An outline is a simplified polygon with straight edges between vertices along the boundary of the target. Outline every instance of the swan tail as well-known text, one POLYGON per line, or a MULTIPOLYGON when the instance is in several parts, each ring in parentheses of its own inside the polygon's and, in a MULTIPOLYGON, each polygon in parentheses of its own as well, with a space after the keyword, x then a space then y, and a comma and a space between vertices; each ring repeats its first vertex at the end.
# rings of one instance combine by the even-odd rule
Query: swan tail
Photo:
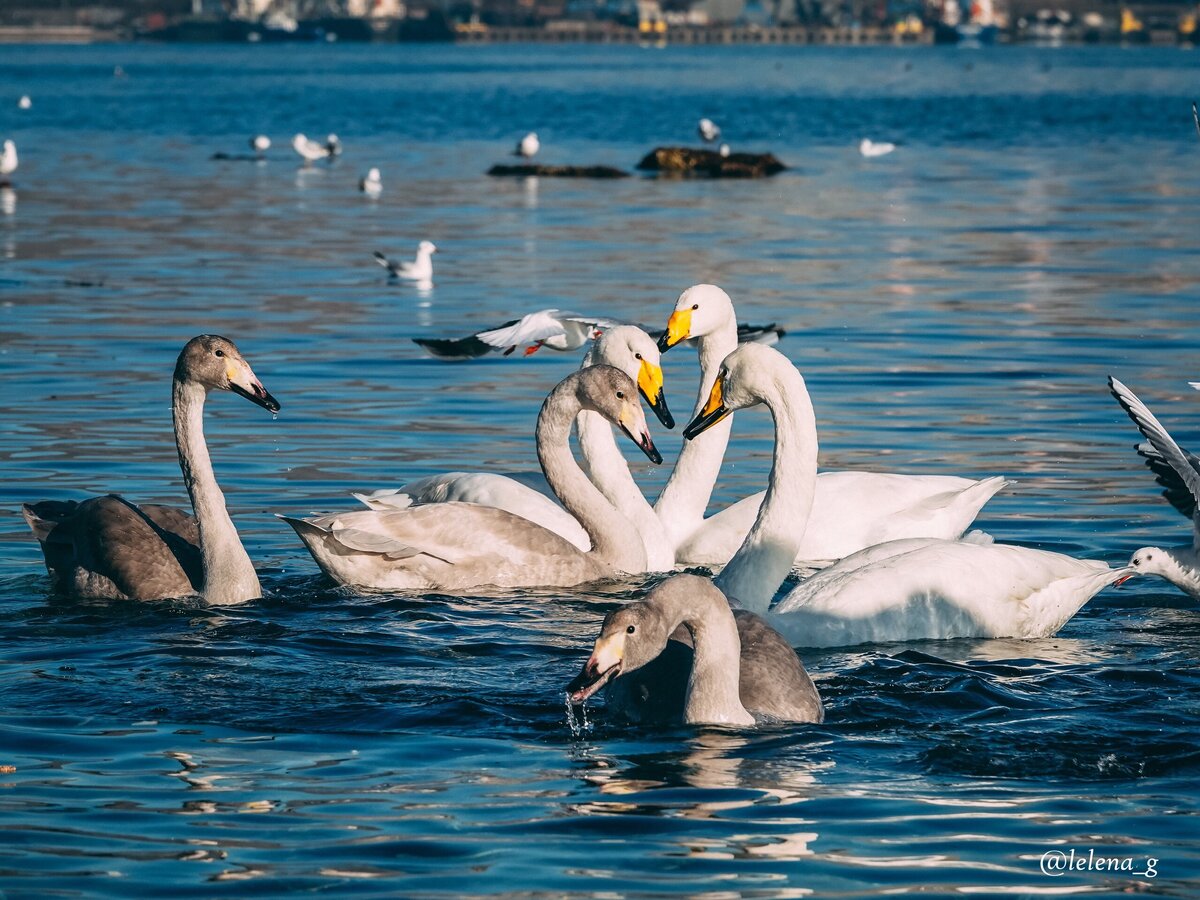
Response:
POLYGON ((412 496, 397 489, 382 489, 370 493, 354 492, 351 495, 369 509, 378 510, 404 509, 410 507, 414 501, 412 496))

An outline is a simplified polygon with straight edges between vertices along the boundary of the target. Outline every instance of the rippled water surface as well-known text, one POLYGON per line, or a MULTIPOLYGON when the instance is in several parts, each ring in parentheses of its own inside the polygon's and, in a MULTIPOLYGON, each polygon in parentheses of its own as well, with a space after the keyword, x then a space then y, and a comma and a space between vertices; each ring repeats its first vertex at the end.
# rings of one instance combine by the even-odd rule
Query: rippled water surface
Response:
MULTIPOLYGON (((783 350, 806 374, 820 421, 822 466, 1016 478, 978 520, 999 539, 1119 562, 1144 543, 1186 544, 1189 525, 1166 504, 1131 448, 1138 435, 1104 388, 1110 372, 1137 390, 1185 445, 1200 446, 1196 342, 1200 277, 1200 146, 1188 110, 1198 85, 1195 56, 1171 49, 944 50, 300 47, 7 49, 0 56, 0 130, 22 153, 14 189, 0 196, 0 766, 0 892, 4 897, 276 894, 794 897, 1061 891, 1196 896, 1200 866, 1197 818, 1200 616, 1193 601, 1155 579, 1104 592, 1050 640, 896 643, 802 653, 828 705, 825 725, 753 730, 623 728, 594 706, 582 735, 567 726, 561 686, 578 670, 604 611, 641 588, 636 581, 599 593, 533 592, 503 599, 352 594, 330 586, 276 513, 352 508, 347 494, 453 468, 526 470, 534 466, 532 428, 541 396, 577 362, 553 353, 454 365, 425 359, 409 338, 458 335, 539 307, 564 306, 660 325, 688 284, 715 280, 731 292, 743 320, 784 324, 783 350), (278 420, 231 396, 209 403, 208 439, 236 521, 270 596, 240 609, 55 600, 19 503, 115 490, 141 501, 185 502, 170 432, 169 377, 179 346, 204 330, 232 336, 284 408, 278 420), (771 149, 794 168, 769 182, 491 180, 482 174, 529 128, 540 132, 545 161, 631 165, 654 144, 687 142, 699 115, 719 120, 734 148, 771 149), (387 283, 370 253, 407 254, 424 237, 440 246, 431 290, 387 283), (1096 871, 1044 876, 1039 861, 1050 850, 1155 861, 1155 877, 1096 871), (300 172, 287 143, 293 131, 340 134, 347 151, 337 165, 300 172), (262 130, 277 143, 265 164, 211 161, 262 130), (902 142, 892 156, 864 162, 855 147, 863 136, 902 142), (369 165, 383 169, 384 195, 365 200, 355 183, 369 165)), ((770 417, 740 413, 715 502, 722 505, 762 486, 770 463, 770 417)), ((667 390, 682 412, 697 387, 694 356, 667 355, 667 390)), ((632 460, 649 492, 665 477, 632 460)), ((656 430, 669 462, 679 438, 656 430)))

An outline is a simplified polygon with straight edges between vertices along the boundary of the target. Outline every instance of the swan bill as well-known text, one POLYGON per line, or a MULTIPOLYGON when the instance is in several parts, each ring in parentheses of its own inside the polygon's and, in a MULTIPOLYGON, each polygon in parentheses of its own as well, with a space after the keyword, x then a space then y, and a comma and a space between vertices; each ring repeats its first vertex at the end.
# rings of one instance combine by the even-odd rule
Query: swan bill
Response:
POLYGON ((230 380, 230 390, 234 393, 247 399, 273 413, 278 413, 281 407, 278 401, 255 379, 248 387, 242 385, 230 380))
POLYGON ((620 675, 624 659, 625 641, 625 631, 619 631, 608 635, 602 635, 595 642, 593 650, 580 673, 566 687, 570 702, 576 705, 581 704, 599 691, 614 678, 620 675))
POLYGON ((637 380, 640 393, 664 427, 672 430, 675 426, 675 421, 669 409, 665 398, 664 381, 662 368, 643 360, 641 364, 637 380))
POLYGON ((702 409, 683 431, 684 439, 691 440, 718 423, 732 412, 723 402, 723 377, 718 377, 714 384, 708 400, 702 409))
POLYGON ((682 341, 690 337, 692 313, 691 309, 675 310, 669 317, 666 331, 659 339, 657 344, 660 352, 665 352, 682 341))

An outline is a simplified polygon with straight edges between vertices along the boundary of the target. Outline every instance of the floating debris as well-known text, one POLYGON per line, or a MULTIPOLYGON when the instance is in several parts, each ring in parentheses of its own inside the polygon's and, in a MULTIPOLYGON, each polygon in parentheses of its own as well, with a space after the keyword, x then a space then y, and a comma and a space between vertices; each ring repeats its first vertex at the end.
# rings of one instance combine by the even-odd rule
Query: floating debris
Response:
POLYGON ((527 164, 495 165, 486 173, 491 176, 519 176, 530 177, 534 176, 611 179, 629 177, 629 173, 613 167, 600 165, 588 166, 570 166, 527 164))
POLYGON ((718 178, 753 178, 771 176, 788 168, 772 154, 734 153, 724 156, 717 151, 679 147, 659 147, 647 154, 637 165, 638 170, 718 178))

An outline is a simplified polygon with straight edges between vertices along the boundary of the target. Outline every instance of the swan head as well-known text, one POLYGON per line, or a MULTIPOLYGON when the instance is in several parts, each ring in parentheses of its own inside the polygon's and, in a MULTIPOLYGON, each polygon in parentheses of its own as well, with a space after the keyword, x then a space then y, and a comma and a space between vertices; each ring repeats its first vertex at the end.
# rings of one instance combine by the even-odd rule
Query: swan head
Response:
MULTIPOLYGON (((427 256, 437 252, 437 247, 431 242, 427 240, 422 240, 418 246, 418 255, 425 255, 427 256)), ((378 170, 373 170, 371 171, 376 173, 376 178, 378 178, 378 170)))
POLYGON ((698 284, 687 289, 680 296, 668 321, 666 332, 658 341, 659 350, 664 352, 684 340, 701 337, 714 332, 732 320, 736 321, 732 300, 726 292, 716 285, 708 284, 698 284))
POLYGON ((571 704, 581 704, 614 679, 643 667, 660 656, 679 623, 696 622, 706 618, 706 613, 723 608, 728 616, 728 600, 709 579, 689 574, 674 575, 655 586, 643 600, 626 604, 606 615, 589 657, 580 673, 566 688, 571 704))
POLYGON ((694 576, 685 575, 672 577, 653 588, 642 601, 629 603, 611 612, 605 617, 591 653, 578 676, 569 683, 566 689, 571 703, 580 705, 614 679, 634 671, 651 662, 661 654, 679 621, 679 610, 691 607, 697 595, 707 586, 709 590, 716 590, 708 580, 694 576))
POLYGON ((579 408, 597 412, 615 426, 621 429, 643 452, 655 464, 661 464, 662 458, 652 441, 642 409, 637 397, 637 386, 629 376, 615 367, 607 365, 595 365, 578 371, 563 381, 556 392, 573 384, 579 408))
POLYGON ((1137 571, 1133 573, 1125 575, 1112 583, 1117 587, 1136 575, 1156 575, 1170 580, 1169 573, 1177 568, 1176 562, 1169 552, 1159 547, 1143 547, 1134 552, 1130 559, 1128 565, 1137 571))
POLYGON ((198 384, 207 390, 227 390, 240 395, 272 412, 279 412, 280 404, 263 386, 232 340, 216 335, 200 335, 189 341, 178 357, 174 376, 176 382, 198 384))
POLYGON ((725 358, 706 402, 702 409, 683 431, 684 438, 690 440, 712 427, 734 411, 756 405, 779 393, 787 395, 803 388, 803 382, 795 368, 782 354, 770 347, 755 342, 740 345, 725 358))
POLYGON ((640 328, 630 325, 611 327, 597 338, 593 356, 593 361, 616 367, 634 380, 642 397, 665 427, 673 428, 675 423, 665 400, 664 383, 660 353, 654 340, 640 328))

